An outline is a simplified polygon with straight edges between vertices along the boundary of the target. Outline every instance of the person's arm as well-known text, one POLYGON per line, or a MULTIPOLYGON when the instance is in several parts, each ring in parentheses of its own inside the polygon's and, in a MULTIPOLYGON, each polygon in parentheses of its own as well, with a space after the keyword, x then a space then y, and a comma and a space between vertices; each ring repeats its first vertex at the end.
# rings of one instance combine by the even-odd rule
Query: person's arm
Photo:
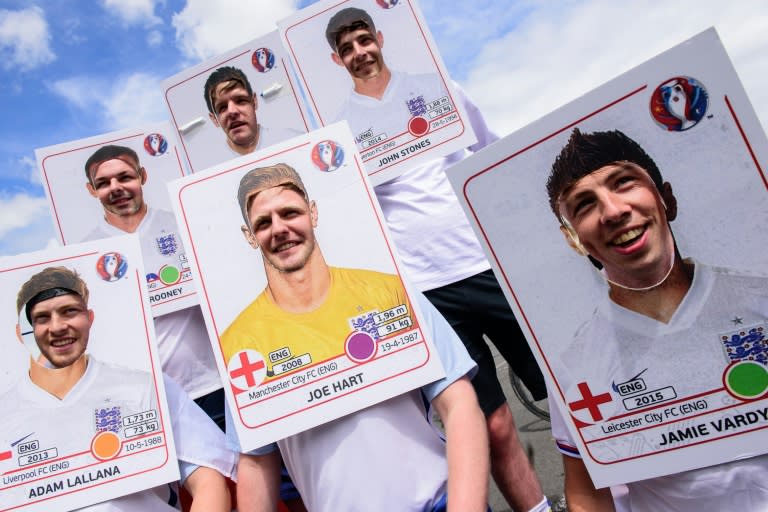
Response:
POLYGON ((190 512, 199 512, 216 511, 227 512, 231 511, 231 499, 230 492, 225 479, 217 470, 202 466, 194 470, 184 482, 184 486, 192 497, 192 501, 190 512))
POLYGON ((239 512, 273 512, 277 510, 280 482, 280 453, 278 449, 262 455, 241 454, 238 465, 237 502, 239 512))
POLYGON ((447 441, 448 479, 448 489, 447 494, 449 511, 483 512, 487 510, 487 499, 489 468, 489 446, 485 421, 470 380, 465 376, 452 383, 433 399, 432 403, 438 412, 445 428, 447 441))
POLYGON ((613 498, 608 488, 596 489, 582 459, 563 455, 563 462, 565 474, 565 488, 566 500, 569 512, 614 512, 613 498))

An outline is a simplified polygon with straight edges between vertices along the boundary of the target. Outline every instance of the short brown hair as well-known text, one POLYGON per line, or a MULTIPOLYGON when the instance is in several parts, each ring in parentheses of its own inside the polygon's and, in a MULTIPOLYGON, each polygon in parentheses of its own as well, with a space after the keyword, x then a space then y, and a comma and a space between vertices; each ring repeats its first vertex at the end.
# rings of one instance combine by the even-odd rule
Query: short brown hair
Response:
POLYGON ((139 174, 140 170, 140 162, 137 153, 132 149, 128 147, 115 145, 107 145, 100 148, 88 158, 84 166, 86 176, 89 182, 93 185, 91 171, 96 169, 103 163, 109 160, 116 159, 120 159, 131 165, 139 174))
POLYGON ((238 68, 231 66, 223 66, 216 69, 208 78, 204 86, 204 94, 206 105, 210 113, 215 114, 214 107, 213 95, 218 84, 228 82, 232 82, 226 87, 229 89, 239 86, 243 87, 250 96, 254 94, 248 79, 244 72, 238 68))
POLYGON ((308 194, 301 178, 294 168, 284 163, 279 163, 271 166, 261 167, 252 169, 242 177, 238 189, 237 196, 243 218, 247 227, 250 229, 250 223, 248 217, 248 210, 253 198, 260 192, 266 189, 281 186, 287 187, 291 188, 302 195, 308 203, 308 194))
POLYGON ((73 294, 79 295, 87 305, 89 294, 87 285, 77 272, 62 266, 56 267, 48 267, 34 275, 24 283, 18 291, 16 304, 18 316, 24 306, 27 319, 31 321, 31 310, 38 303, 60 295, 73 294))

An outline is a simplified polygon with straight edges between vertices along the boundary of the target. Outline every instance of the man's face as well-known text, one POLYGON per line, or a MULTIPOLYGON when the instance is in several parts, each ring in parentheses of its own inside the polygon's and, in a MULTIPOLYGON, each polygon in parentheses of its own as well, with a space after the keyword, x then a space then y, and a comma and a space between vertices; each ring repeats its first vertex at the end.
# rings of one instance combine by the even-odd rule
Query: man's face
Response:
POLYGON ((63 368, 69 366, 78 360, 84 353, 87 347, 90 329, 93 321, 93 312, 87 309, 87 305, 79 295, 71 294, 58 296, 41 302, 33 307, 30 315, 35 339, 41 353, 55 368, 63 368))
POLYGON ((256 113, 256 99, 253 94, 249 94, 242 86, 237 86, 227 89, 231 82, 223 82, 215 86, 212 96, 213 113, 209 114, 213 123, 224 131, 230 142, 236 146, 245 147, 255 144, 258 133, 258 127, 256 113))
POLYGON ((144 204, 142 186, 146 180, 146 173, 142 167, 138 171, 130 164, 123 160, 115 158, 99 164, 96 169, 91 171, 91 182, 87 184, 87 188, 93 197, 99 199, 104 209, 118 216, 132 216, 141 210, 144 204))
POLYGON ((354 79, 366 79, 373 78, 379 75, 384 67, 383 57, 381 51, 383 44, 383 38, 380 31, 374 35, 365 28, 344 32, 339 38, 337 46, 337 52, 333 55, 333 59, 336 63, 345 67, 354 79))
POLYGON ((267 263, 280 272, 293 272, 303 269, 316 247, 314 229, 317 224, 317 212, 314 203, 308 204, 302 195, 292 189, 279 186, 263 190, 255 196, 248 211, 248 216, 252 232, 245 235, 249 242, 255 248, 260 248, 267 263))
MULTIPOLYGON (((563 193, 560 200, 560 214, 570 224, 582 245, 591 256, 602 263, 609 279, 622 285, 635 287, 648 286, 647 281, 663 277, 668 270, 674 254, 674 244, 662 198, 650 177, 641 166, 630 163, 618 163, 605 166, 583 177, 563 193)), ((674 201, 669 188, 670 201, 674 201)), ((563 227, 563 231, 567 236, 567 228, 563 227)))

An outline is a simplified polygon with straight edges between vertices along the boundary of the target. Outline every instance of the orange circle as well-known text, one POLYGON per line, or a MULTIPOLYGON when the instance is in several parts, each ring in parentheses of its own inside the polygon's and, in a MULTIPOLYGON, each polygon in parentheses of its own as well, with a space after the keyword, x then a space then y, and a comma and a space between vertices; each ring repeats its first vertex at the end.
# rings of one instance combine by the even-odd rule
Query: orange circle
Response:
POLYGON ((115 433, 111 431, 103 431, 97 433, 91 441, 91 452, 96 459, 103 460, 113 459, 121 450, 121 441, 119 436, 115 433))

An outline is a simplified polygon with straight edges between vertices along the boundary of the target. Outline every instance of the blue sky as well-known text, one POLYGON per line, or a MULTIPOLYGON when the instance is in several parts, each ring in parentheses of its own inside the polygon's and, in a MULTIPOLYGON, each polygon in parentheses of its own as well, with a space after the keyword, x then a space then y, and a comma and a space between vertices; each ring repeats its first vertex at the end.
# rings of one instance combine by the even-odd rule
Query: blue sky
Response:
MULTIPOLYGON (((41 249, 54 242, 53 228, 34 159, 34 149, 167 118, 160 92, 160 81, 204 59, 227 50, 274 29, 276 21, 313 1, 306 0, 95 0, 1 0, 0 5, 0 107, 4 114, 0 129, 0 255, 41 249)), ((468 2, 423 1, 419 2, 451 75, 461 83, 485 113, 490 125, 501 135, 508 134, 662 51, 711 26, 715 26, 731 56, 764 127, 768 125, 768 30, 768 4, 762 0, 745 0, 723 7, 721 2, 700 0, 611 2, 600 0, 546 2, 503 0, 473 0, 468 2)))

